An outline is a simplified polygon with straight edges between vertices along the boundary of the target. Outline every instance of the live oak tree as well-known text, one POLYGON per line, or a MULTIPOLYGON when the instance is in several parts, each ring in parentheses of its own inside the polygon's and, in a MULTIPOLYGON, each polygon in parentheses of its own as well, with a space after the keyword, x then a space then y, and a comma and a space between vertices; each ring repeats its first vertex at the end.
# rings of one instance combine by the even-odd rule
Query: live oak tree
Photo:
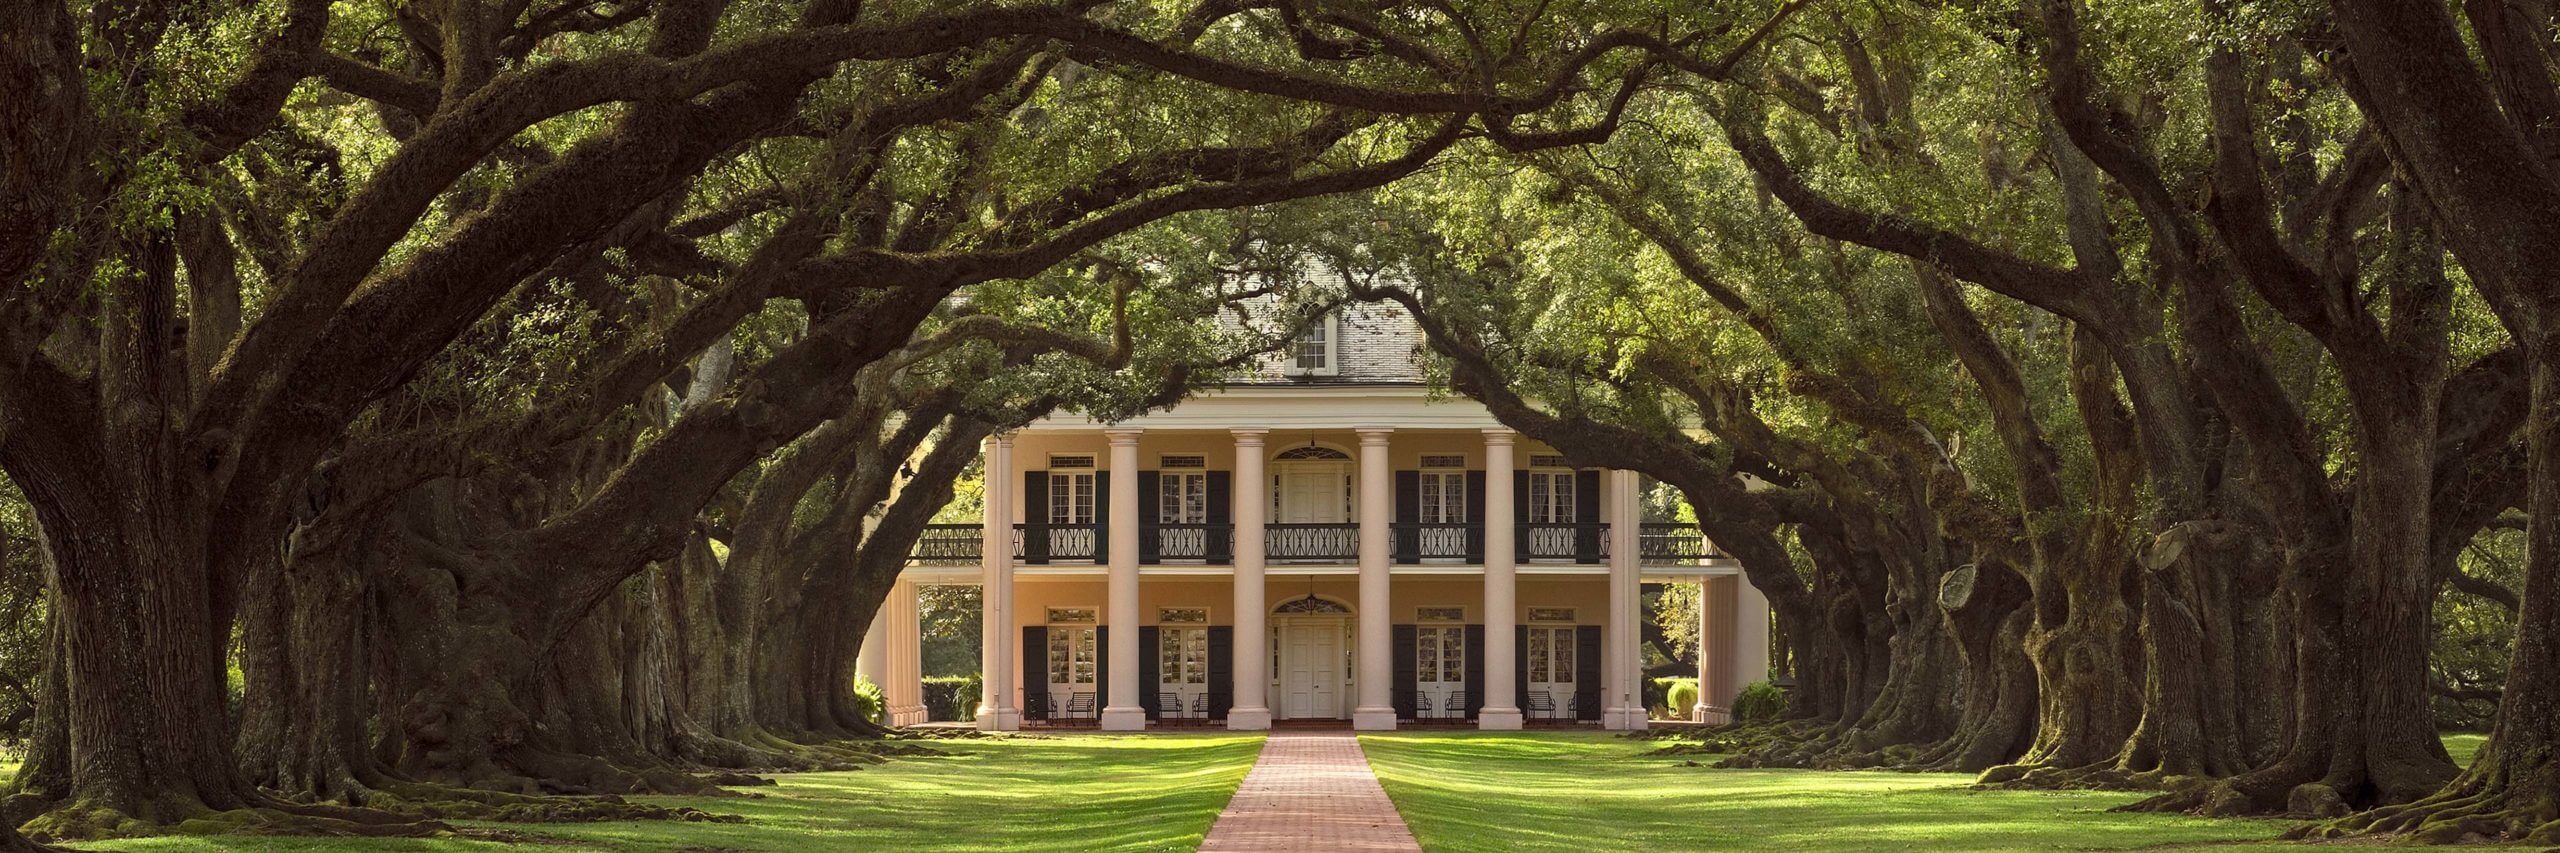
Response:
MULTIPOLYGON (((893 563, 976 433, 1037 410, 913 391, 912 351, 952 332, 1027 360, 1065 340, 1031 322, 949 316, 953 297, 992 282, 1038 278, 1113 239, 1177 215, 1372 187, 1412 172, 1469 136, 1523 151, 1604 137, 1628 91, 1665 66, 1714 73, 1766 31, 1771 11, 1585 3, 1539 10, 1066 3, 951 9, 851 2, 74 3, 27 0, 5 10, 6 214, 0 218, 0 466, 26 493, 49 546, 61 752, 39 749, 10 812, 60 836, 124 832, 252 806, 295 813, 319 831, 416 831, 403 817, 286 802, 284 796, 354 799, 386 782, 443 783, 403 794, 491 800, 450 786, 582 791, 629 784, 634 731, 525 733, 547 722, 597 723, 592 691, 525 708, 564 648, 606 651, 594 616, 614 613, 634 639, 655 620, 634 577, 701 560, 703 518, 735 488, 772 546, 771 516, 816 468, 855 506, 881 508, 846 565, 800 568, 811 592, 875 600, 855 583, 893 563), (223 663, 236 624, 254 685, 237 726, 225 711, 223 663), (880 493, 887 461, 915 451, 930 479, 893 498, 880 493), (397 660, 362 684, 348 672, 365 637, 397 660), (736 335, 755 318, 796 328, 758 343, 736 335), (362 759, 367 718, 393 742, 362 759), (378 604, 360 625, 350 604, 366 588, 378 604)), ((798 637, 764 637, 835 658, 801 661, 797 688, 763 687, 756 713, 674 739, 732 736, 841 716, 840 687, 806 683, 845 659, 845 638, 798 637)), ((807 624, 810 615, 774 612, 764 625, 807 624)), ((795 665, 765 657, 757 682, 795 665)))

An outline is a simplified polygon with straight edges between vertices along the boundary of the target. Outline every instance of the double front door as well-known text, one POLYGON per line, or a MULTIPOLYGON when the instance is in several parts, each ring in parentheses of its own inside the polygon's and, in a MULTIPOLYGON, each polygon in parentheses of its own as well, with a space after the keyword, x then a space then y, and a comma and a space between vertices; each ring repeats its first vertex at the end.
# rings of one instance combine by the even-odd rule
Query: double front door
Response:
POLYGON ((1295 620, 1282 622, 1275 633, 1280 679, 1280 700, 1277 704, 1282 719, 1330 719, 1343 717, 1342 704, 1348 674, 1344 621, 1337 619, 1295 620))

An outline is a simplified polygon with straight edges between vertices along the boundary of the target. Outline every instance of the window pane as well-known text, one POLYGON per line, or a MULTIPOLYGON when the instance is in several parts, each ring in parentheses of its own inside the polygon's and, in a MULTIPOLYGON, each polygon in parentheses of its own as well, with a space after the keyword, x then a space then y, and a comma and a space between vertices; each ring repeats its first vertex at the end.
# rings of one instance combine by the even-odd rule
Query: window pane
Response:
POLYGON ((1560 681, 1572 681, 1576 666, 1574 658, 1575 648, 1569 629, 1551 629, 1556 636, 1553 644, 1555 661, 1554 667, 1560 681))

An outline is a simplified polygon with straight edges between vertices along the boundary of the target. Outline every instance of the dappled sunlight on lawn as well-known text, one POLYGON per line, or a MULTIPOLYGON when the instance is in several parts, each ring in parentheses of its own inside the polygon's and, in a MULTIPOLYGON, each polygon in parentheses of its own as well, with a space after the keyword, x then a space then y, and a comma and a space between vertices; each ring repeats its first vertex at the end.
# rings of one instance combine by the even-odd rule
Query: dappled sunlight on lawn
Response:
POLYGON ((1644 757, 1653 745, 1595 733, 1475 734, 1366 734, 1362 743, 1388 792, 1427 849, 1452 851, 1532 849, 2100 849, 2272 839, 2286 824, 2273 821, 2239 821, 2107 812, 2137 795, 2095 792, 1980 792, 1965 775, 1720 769, 1681 766, 1690 757, 1644 757))
MULTIPOLYGON (((1198 735, 1080 736, 935 742, 948 756, 900 759, 862 771, 781 775, 776 787, 757 789, 765 798, 648 797, 646 801, 747 816, 746 824, 623 822, 569 825, 481 824, 556 839, 553 843, 520 849, 669 851, 699 849, 731 851, 864 850, 1188 850, 1196 847, 1253 762, 1263 738, 1219 733, 1198 735)), ((324 850, 419 851, 503 849, 506 845, 444 839, 352 842, 337 839, 159 838, 118 842, 98 849, 166 851, 233 850, 324 850)))

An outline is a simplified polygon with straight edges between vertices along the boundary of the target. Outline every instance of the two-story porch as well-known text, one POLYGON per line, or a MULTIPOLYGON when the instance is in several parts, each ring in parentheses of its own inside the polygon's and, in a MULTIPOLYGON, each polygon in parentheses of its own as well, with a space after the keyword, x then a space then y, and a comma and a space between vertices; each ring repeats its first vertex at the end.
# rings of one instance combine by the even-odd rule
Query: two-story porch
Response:
POLYGON ((918 545, 908 583, 983 583, 985 688, 977 722, 988 730, 1034 723, 1089 723, 1120 731, 1163 722, 1265 728, 1275 719, 1349 719, 1358 729, 1391 729, 1401 721, 1465 721, 1496 730, 1545 720, 1643 727, 1640 583, 1703 583, 1708 646, 1700 711, 1715 715, 1766 668, 1766 605, 1691 524, 1649 518, 1635 473, 1575 468, 1550 448, 1519 438, 1472 404, 1433 399, 1418 389, 1263 388, 1229 390, 1121 425, 1057 418, 988 441, 985 458, 987 518, 979 525, 936 526, 918 545))

